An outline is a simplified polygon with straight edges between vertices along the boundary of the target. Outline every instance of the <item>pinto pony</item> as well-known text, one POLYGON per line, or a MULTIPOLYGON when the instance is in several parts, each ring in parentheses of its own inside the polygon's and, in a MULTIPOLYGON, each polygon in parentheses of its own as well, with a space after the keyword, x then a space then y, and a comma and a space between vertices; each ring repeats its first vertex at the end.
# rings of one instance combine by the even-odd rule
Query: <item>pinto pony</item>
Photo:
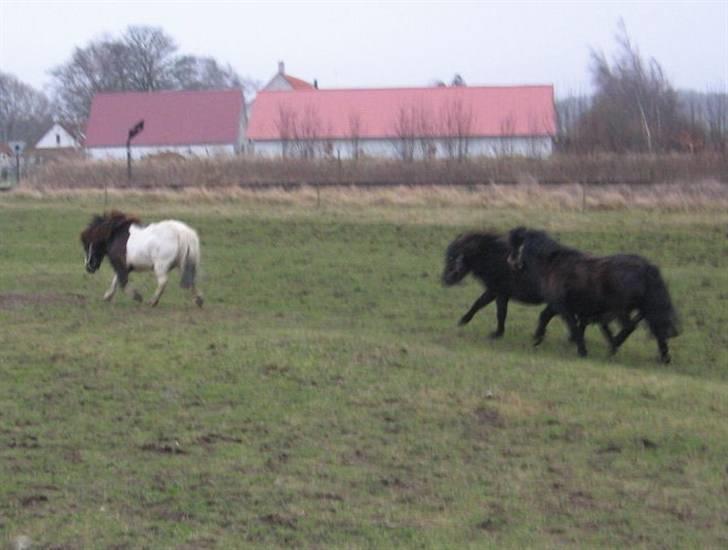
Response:
POLYGON ((168 281, 168 272, 178 266, 181 271, 181 287, 191 290, 196 304, 201 307, 203 303, 203 297, 196 288, 195 283, 200 264, 200 249, 198 235, 193 229, 181 222, 173 220, 168 220, 143 226, 138 219, 113 209, 111 212, 95 216, 85 230, 81 234, 81 240, 84 250, 86 270, 90 273, 96 272, 107 255, 115 273, 110 287, 103 298, 110 302, 119 286, 135 300, 141 301, 142 297, 138 292, 127 287, 129 272, 134 271, 154 270, 157 280, 157 289, 148 303, 153 306, 157 305, 168 281))
MULTIPOLYGON (((507 261, 510 249, 505 236, 490 232, 472 232, 459 235, 446 249, 444 270, 442 274, 442 281, 445 286, 452 286, 460 282, 470 273, 482 282, 486 289, 459 321, 459 325, 464 325, 470 322, 477 312, 495 300, 497 308, 497 330, 490 334, 491 338, 499 338, 504 334, 508 303, 512 299, 522 303, 535 305, 544 303, 539 287, 538 280, 525 271, 512 270, 507 261)), ((552 308, 547 306, 541 313, 540 324, 545 328, 548 323, 556 314, 552 308)))
POLYGON ((592 256, 559 244, 545 232, 520 227, 511 231, 509 236, 511 251, 508 260, 514 269, 525 272, 539 281, 540 290, 545 300, 566 322, 575 338, 579 355, 585 356, 587 352, 584 340, 584 330, 588 323, 599 323, 614 353, 633 331, 642 319, 646 320, 652 334, 657 340, 661 361, 668 364, 671 360, 666 339, 678 336, 678 320, 667 288, 658 268, 641 256, 624 254, 601 257, 592 256), (622 324, 622 330, 615 338, 609 328, 609 322, 616 319, 622 324), (636 310, 637 316, 631 316, 636 310))

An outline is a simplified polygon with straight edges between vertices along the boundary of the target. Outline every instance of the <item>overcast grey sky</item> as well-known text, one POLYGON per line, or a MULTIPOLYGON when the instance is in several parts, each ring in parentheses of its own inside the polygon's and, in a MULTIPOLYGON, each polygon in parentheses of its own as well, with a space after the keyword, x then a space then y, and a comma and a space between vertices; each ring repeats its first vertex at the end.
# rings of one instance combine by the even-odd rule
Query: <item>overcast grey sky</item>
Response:
POLYGON ((589 59, 591 47, 612 54, 619 17, 623 18, 630 36, 645 57, 656 57, 675 87, 702 90, 725 87, 728 82, 728 0, 610 2, 604 1, 508 1, 390 2, 337 0, 333 2, 209 0, 205 1, 115 0, 64 1, 0 0, 0 69, 41 90, 50 81, 48 70, 69 60, 75 47, 83 47, 106 34, 118 37, 129 25, 141 24, 161 27, 178 45, 180 53, 210 56, 230 65, 242 76, 266 82, 276 71, 278 60, 285 60, 287 73, 308 80, 318 79, 321 87, 387 87, 428 85, 435 79, 449 80, 458 72, 470 85, 553 83, 558 95, 590 90, 589 59))

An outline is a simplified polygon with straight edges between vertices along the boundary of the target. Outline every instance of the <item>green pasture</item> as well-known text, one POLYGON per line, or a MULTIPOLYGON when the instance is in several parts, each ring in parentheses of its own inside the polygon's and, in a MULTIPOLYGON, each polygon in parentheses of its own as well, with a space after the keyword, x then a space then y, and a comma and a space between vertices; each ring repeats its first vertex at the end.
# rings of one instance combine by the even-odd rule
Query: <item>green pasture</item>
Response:
MULTIPOLYGON (((500 210, 458 206, 334 205, 235 199, 114 196, 111 204, 151 221, 174 216, 194 226, 201 235, 203 309, 196 308, 174 274, 160 305, 155 310, 118 294, 112 304, 100 299, 112 276, 108 263, 95 275, 85 274, 78 236, 92 214, 101 210, 104 196, 39 198, 0 195, 0 546, 27 536, 39 548, 246 548, 250 547, 441 548, 575 547, 726 548, 728 540, 728 212, 500 210), (588 330, 589 359, 579 359, 561 321, 555 319, 541 348, 529 345, 539 309, 511 303, 505 338, 494 342, 485 337, 496 325, 493 305, 463 328, 455 323, 482 290, 474 280, 447 290, 439 282, 445 246, 463 229, 490 227, 505 230, 522 223, 550 230, 565 243, 601 254, 623 251, 641 253, 660 265, 681 318, 682 334, 671 342, 672 364, 658 364, 656 344, 641 327, 611 359, 596 326, 588 330)), ((155 286, 152 275, 132 273, 131 283, 148 298, 155 286)))

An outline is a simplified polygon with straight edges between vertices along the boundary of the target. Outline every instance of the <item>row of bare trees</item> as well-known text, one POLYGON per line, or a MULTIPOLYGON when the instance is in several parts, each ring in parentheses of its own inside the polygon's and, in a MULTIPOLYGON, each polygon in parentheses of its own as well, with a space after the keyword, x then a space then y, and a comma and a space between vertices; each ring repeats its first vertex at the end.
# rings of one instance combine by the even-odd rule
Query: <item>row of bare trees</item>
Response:
POLYGON ((47 129, 52 114, 80 134, 85 126, 93 97, 96 93, 103 92, 240 88, 249 93, 261 85, 256 81, 242 77, 229 65, 223 65, 213 58, 178 54, 175 41, 160 28, 145 26, 130 26, 119 37, 107 36, 89 42, 86 46, 76 48, 67 62, 51 70, 51 81, 48 95, 21 82, 12 75, 0 72, 0 141, 21 140, 30 142, 40 137, 39 133, 47 129))
MULTIPOLYGON (((558 123, 557 148, 570 153, 614 152, 661 153, 675 151, 694 153, 713 151, 728 154, 728 90, 724 84, 705 93, 675 91, 656 59, 645 60, 629 37, 623 22, 616 33, 617 52, 611 60, 602 52, 592 52, 591 70, 594 92, 557 100, 558 123)), ((20 140, 31 142, 48 126, 54 114, 79 133, 84 128, 93 96, 99 92, 174 89, 209 89, 238 87, 250 92, 258 88, 261 83, 241 77, 228 65, 222 65, 212 58, 178 54, 175 41, 159 27, 131 26, 119 37, 105 36, 76 49, 67 62, 53 69, 49 96, 23 83, 13 76, 0 72, 0 141, 20 140)), ((453 101, 436 111, 422 105, 402 105, 395 118, 392 143, 399 159, 429 158, 436 155, 461 160, 471 154, 471 131, 475 122, 472 110, 461 101, 453 101)), ((312 157, 334 154, 331 143, 321 139, 327 133, 316 109, 309 108, 300 113, 280 112, 277 123, 286 156, 312 157)), ((363 120, 358 112, 349 115, 348 140, 353 158, 358 158, 362 151, 363 120)), ((515 123, 510 113, 502 113, 501 134, 504 138, 492 153, 502 156, 511 156, 515 123)), ((457 74, 451 86, 466 86, 465 81, 457 74)), ((542 125, 533 120, 530 125, 534 136, 542 125)))
POLYGON ((258 85, 255 81, 241 78, 230 65, 221 65, 213 58, 177 54, 177 47, 173 39, 160 28, 144 26, 131 26, 119 37, 107 37, 90 42, 87 46, 75 49, 70 60, 52 71, 55 100, 59 113, 65 120, 83 122, 87 118, 93 96, 99 92, 122 91, 189 90, 232 88, 253 89, 258 85))
POLYGON ((652 154, 674 151, 696 153, 706 149, 725 153, 728 146, 728 95, 725 90, 693 95, 679 94, 671 85, 659 63, 653 58, 645 60, 627 33, 625 25, 621 22, 615 37, 617 52, 611 61, 603 52, 592 51, 591 70, 594 88, 593 96, 576 95, 557 102, 559 121, 559 144, 562 150, 577 153, 601 151, 620 153, 631 152, 652 154))
MULTIPOLYGON (((467 158, 470 139, 475 119, 472 109, 460 100, 447 102, 436 115, 423 105, 401 105, 397 111, 393 126, 391 143, 397 158, 408 162, 416 158, 432 158, 437 155, 438 143, 443 147, 446 158, 461 160, 467 158)), ((288 106, 280 106, 275 123, 282 146, 283 157, 312 158, 336 155, 331 140, 323 139, 323 135, 331 135, 330 127, 325 126, 317 109, 312 105, 306 105, 300 113, 288 106)), ((339 139, 350 149, 347 156, 357 159, 362 155, 362 137, 365 132, 364 122, 359 112, 353 111, 349 114, 347 133, 339 139)))

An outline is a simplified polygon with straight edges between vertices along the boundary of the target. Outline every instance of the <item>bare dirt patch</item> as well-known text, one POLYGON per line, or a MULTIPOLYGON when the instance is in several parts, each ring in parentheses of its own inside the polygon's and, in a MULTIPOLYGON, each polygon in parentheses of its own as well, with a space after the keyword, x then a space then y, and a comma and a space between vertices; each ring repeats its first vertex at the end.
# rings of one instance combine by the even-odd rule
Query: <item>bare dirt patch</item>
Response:
POLYGON ((57 293, 53 292, 41 293, 32 293, 10 292, 8 293, 0 293, 0 310, 11 310, 20 309, 42 305, 81 305, 86 303, 86 299, 83 295, 70 293, 57 293))

